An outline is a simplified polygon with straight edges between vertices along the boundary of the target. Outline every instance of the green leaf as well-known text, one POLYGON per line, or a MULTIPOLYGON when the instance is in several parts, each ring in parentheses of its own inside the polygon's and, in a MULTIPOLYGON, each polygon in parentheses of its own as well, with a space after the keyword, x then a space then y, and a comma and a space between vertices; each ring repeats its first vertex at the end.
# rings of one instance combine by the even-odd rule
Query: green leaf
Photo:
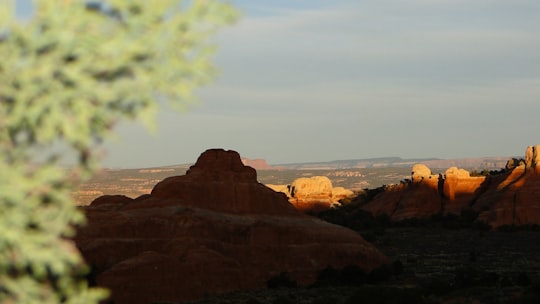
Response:
POLYGON ((155 131, 155 119, 159 106, 165 100, 176 108, 184 109, 196 101, 193 91, 198 87, 209 82, 216 74, 210 60, 215 50, 209 39, 221 27, 234 21, 238 16, 231 6, 212 0, 181 3, 176 0, 148 1, 144 0, 111 0, 98 2, 106 5, 89 9, 84 0, 35 0, 33 19, 18 23, 14 19, 14 0, 0 0, 0 121, 0 240, 0 303, 97 303, 108 295, 102 289, 90 288, 80 278, 85 267, 80 254, 69 240, 74 234, 73 226, 84 222, 84 217, 70 197, 75 185, 92 175, 99 167, 98 141, 110 136, 115 124, 123 120, 134 120, 155 131), (80 163, 68 170, 59 166, 56 157, 38 160, 34 157, 59 143, 77 154, 80 163))

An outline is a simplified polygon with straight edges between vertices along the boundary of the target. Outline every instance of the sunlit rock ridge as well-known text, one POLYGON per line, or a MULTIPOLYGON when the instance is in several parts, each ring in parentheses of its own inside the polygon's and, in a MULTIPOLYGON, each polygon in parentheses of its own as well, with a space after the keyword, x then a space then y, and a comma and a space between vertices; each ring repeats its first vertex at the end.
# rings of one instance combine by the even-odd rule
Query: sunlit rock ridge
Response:
POLYGON ((447 215, 452 214, 459 215, 466 211, 477 213, 477 221, 485 223, 494 228, 507 225, 514 226, 540 225, 540 144, 527 147, 524 159, 510 159, 504 169, 485 176, 471 176, 468 171, 454 167, 449 168, 444 174, 432 174, 430 169, 421 163, 413 166, 410 181, 388 187, 371 201, 361 207, 375 215, 388 215, 392 221, 401 221, 409 219, 426 219, 436 215, 447 215))

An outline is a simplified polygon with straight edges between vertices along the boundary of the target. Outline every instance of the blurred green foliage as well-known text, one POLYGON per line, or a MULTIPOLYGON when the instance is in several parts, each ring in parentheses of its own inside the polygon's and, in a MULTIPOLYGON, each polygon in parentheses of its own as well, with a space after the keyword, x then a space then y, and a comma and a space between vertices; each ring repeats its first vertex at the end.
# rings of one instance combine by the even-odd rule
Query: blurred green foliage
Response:
POLYGON ((211 38, 219 28, 237 19, 237 12, 229 5, 213 0, 190 1, 168 0, 153 1, 121 0, 94 1, 72 0, 35 0, 32 19, 20 21, 14 17, 15 1, 2 0, 0 6, 0 303, 95 303, 107 296, 104 290, 88 287, 83 277, 87 270, 80 254, 69 238, 75 234, 75 226, 84 223, 84 217, 76 208, 71 196, 74 187, 82 180, 91 176, 99 167, 98 143, 111 134, 112 128, 121 119, 134 119, 151 128, 159 105, 164 102, 179 108, 193 101, 192 90, 210 81, 215 73, 211 60, 214 49, 211 38), (68 170, 59 165, 63 155, 50 147, 63 146, 77 156, 78 163, 68 170))

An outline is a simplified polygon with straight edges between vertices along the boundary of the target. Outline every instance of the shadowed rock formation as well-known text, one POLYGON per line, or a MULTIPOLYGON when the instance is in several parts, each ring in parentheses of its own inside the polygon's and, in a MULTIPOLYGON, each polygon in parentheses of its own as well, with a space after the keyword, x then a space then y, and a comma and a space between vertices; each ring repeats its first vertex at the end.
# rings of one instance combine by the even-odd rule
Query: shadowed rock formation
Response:
POLYGON ((462 210, 471 206, 484 189, 482 187, 486 180, 486 176, 471 177, 469 172, 463 169, 459 169, 455 167, 452 167, 445 171, 445 176, 443 188, 443 214, 460 214, 462 210))
POLYGON ((494 227, 509 225, 521 226, 526 225, 540 225, 540 173, 537 167, 521 165, 506 173, 499 176, 495 176, 484 185, 485 190, 477 198, 471 208, 479 213, 478 220, 485 222, 494 227))
POLYGON ((408 219, 426 219, 436 215, 460 214, 465 210, 470 210, 479 214, 477 220, 488 224, 494 228, 505 225, 540 225, 540 145, 527 147, 524 161, 512 159, 508 163, 505 171, 495 175, 471 177, 468 171, 454 167, 447 169, 444 175, 432 175, 430 170, 425 165, 419 164, 413 167, 410 182, 388 187, 371 201, 360 208, 376 215, 386 214, 394 221, 400 221, 408 219))
POLYGON ((156 185, 150 194, 133 199, 122 196, 109 196, 98 198, 89 206, 84 208, 89 224, 81 228, 76 238, 76 243, 89 263, 93 266, 96 283, 111 289, 113 303, 176 303, 231 291, 265 287, 268 280, 284 272, 301 285, 312 283, 319 271, 327 267, 339 268, 354 264, 367 272, 388 262, 387 258, 355 232, 300 213, 288 201, 284 194, 276 192, 257 182, 255 170, 242 164, 237 152, 218 149, 205 151, 185 175, 167 178, 156 185))

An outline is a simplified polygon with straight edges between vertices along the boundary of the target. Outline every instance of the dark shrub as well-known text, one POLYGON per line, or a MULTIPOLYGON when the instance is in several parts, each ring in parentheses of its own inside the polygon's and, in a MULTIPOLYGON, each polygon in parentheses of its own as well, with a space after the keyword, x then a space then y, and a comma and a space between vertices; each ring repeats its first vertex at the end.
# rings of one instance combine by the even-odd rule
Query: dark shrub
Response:
POLYGON ((340 270, 335 269, 331 267, 328 267, 319 272, 317 280, 313 285, 314 287, 329 286, 359 286, 365 283, 367 280, 368 275, 363 270, 358 267, 354 265, 350 265, 340 270))
POLYGON ((311 303, 312 304, 335 304, 340 302, 339 299, 339 297, 330 295, 331 296, 326 295, 313 300, 311 303))
POLYGON ((263 303, 255 298, 251 298, 247 299, 244 303, 245 304, 261 304, 263 303))
POLYGON ((502 225, 497 228, 497 231, 502 232, 516 232, 517 230, 516 226, 512 225, 502 225))
POLYGON ((470 267, 460 267, 455 270, 455 275, 454 282, 456 287, 461 288, 466 288, 480 286, 496 286, 499 282, 499 275, 493 272, 483 271, 474 267, 468 266, 470 267))
POLYGON ((460 214, 461 220, 468 223, 472 223, 477 219, 479 214, 477 211, 470 209, 463 209, 460 214))
POLYGON ((315 287, 328 286, 332 286, 341 285, 343 282, 342 276, 340 271, 335 269, 332 267, 328 266, 328 267, 322 270, 318 273, 318 276, 316 282, 312 285, 315 287))
POLYGON ((271 289, 280 288, 293 288, 297 287, 297 283, 289 277, 288 273, 286 272, 281 272, 280 274, 271 278, 267 281, 267 287, 271 289))
POLYGON ((280 296, 273 300, 272 304, 294 304, 297 303, 288 297, 284 296, 280 296))
POLYGON ((428 219, 414 218, 408 218, 395 223, 394 224, 395 226, 400 227, 425 227, 429 226, 430 222, 430 220, 428 219))
POLYGON ((388 280, 393 274, 393 270, 391 265, 383 265, 380 267, 375 269, 370 272, 367 278, 367 283, 371 284, 375 284, 383 282, 388 280))
POLYGON ((364 232, 369 231, 373 231, 375 235, 379 235, 384 234, 384 228, 391 225, 390 218, 386 215, 374 216, 370 213, 360 208, 359 202, 353 203, 341 206, 341 207, 330 209, 317 214, 318 217, 328 222, 347 227, 356 231, 360 231, 364 232))
POLYGON ((358 267, 353 265, 349 266, 347 266, 341 271, 342 277, 342 279, 345 285, 349 285, 360 286, 366 283, 368 276, 365 271, 364 271, 358 267))
POLYGON ((381 214, 377 216, 376 215, 375 219, 378 225, 381 226, 386 227, 391 225, 391 218, 386 214, 381 214))
POLYGON ((502 276, 499 283, 500 287, 503 288, 510 287, 515 285, 512 279, 508 276, 502 276))
POLYGON ((531 282, 531 288, 532 292, 536 293, 536 294, 540 295, 540 279, 538 278, 537 278, 531 282))
POLYGON ((455 274, 454 281, 455 285, 460 288, 469 287, 475 286, 475 284, 478 279, 478 272, 475 268, 471 267, 460 267, 455 270, 455 274))
POLYGON ((371 243, 373 243, 377 241, 379 239, 380 235, 379 233, 372 231, 363 231, 361 234, 362 237, 367 241, 371 243))
POLYGON ((438 277, 435 277, 424 280, 421 284, 426 295, 434 295, 439 296, 447 294, 453 290, 453 281, 448 278, 438 277))
POLYGON ((536 304, 540 303, 540 295, 538 294, 531 293, 527 292, 518 298, 514 303, 519 304, 536 304))
POLYGON ((404 270, 404 266, 402 262, 400 260, 396 260, 391 264, 392 270, 393 275, 398 275, 402 274, 404 270))
POLYGON ((379 286, 365 286, 360 288, 350 297, 345 302, 345 304, 371 303, 384 304, 421 304, 425 302, 420 291, 415 288, 403 288, 379 286))
POLYGON ((480 221, 474 221, 471 225, 470 229, 471 228, 476 230, 487 231, 491 230, 492 227, 488 224, 484 222, 480 221))
POLYGON ((517 285, 522 286, 527 286, 531 285, 531 280, 527 274, 522 272, 516 277, 515 281, 517 285))

